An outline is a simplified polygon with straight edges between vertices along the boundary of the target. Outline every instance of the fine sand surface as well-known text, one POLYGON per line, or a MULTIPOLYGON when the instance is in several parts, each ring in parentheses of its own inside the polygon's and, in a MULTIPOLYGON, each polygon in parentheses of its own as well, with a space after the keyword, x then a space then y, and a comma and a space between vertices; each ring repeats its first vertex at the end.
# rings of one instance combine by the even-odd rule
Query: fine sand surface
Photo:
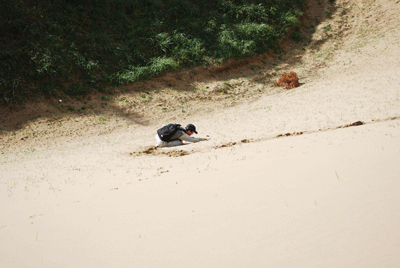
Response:
MULTIPOLYGON (((154 98, 143 105, 132 105, 127 108, 111 103, 98 113, 82 115, 75 113, 37 117, 38 113, 54 108, 58 100, 28 105, 23 111, 8 112, 4 130, 0 137, 0 267, 331 267, 400 267, 400 18, 400 1, 380 0, 337 1, 330 17, 326 17, 329 1, 308 1, 310 7, 302 29, 307 37, 307 23, 322 20, 306 45, 289 44, 287 53, 278 63, 273 56, 254 57, 250 63, 207 76, 204 70, 182 82, 178 81, 174 73, 141 85, 150 88, 171 83, 178 89, 190 85, 204 89, 201 103, 189 92, 171 96, 168 89, 154 93, 154 98), (194 123, 199 131, 198 137, 211 136, 210 141, 173 148, 154 148, 156 129, 169 122, 194 123), (299 73, 301 86, 293 89, 275 88, 270 82, 287 70, 299 73), (233 88, 228 95, 219 91, 223 85, 233 88), (160 104, 175 110, 160 110, 160 104)), ((118 96, 126 103, 130 102, 130 94, 118 96)))

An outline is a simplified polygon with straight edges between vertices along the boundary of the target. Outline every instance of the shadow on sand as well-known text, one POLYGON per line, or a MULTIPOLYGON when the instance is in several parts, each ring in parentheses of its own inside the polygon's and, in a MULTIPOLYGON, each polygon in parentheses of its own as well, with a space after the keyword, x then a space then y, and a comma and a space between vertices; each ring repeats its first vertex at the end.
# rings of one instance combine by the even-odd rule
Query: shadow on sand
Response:
MULTIPOLYGON (((120 96, 120 93, 129 94, 134 98, 139 99, 150 90, 158 93, 162 87, 179 92, 192 90, 197 82, 210 83, 223 82, 229 79, 244 77, 256 83, 264 85, 271 83, 271 79, 274 75, 290 68, 290 66, 301 62, 307 48, 316 50, 327 41, 328 37, 323 40, 313 41, 313 35, 318 25, 329 18, 337 10, 334 1, 307 0, 307 10, 300 22, 300 27, 295 31, 302 33, 294 39, 292 32, 280 42, 278 51, 266 53, 249 58, 236 60, 230 59, 218 66, 197 66, 190 69, 178 70, 153 79, 121 87, 116 87, 109 90, 109 94, 96 93, 75 98, 61 94, 55 98, 34 100, 17 107, 0 107, 0 132, 16 131, 39 119, 46 119, 51 120, 55 118, 71 117, 116 116, 132 124, 147 125, 152 122, 146 116, 149 107, 156 105, 152 101, 132 103, 120 96), (127 102, 125 107, 119 106, 108 100, 120 97, 120 101, 127 102)), ((300 82, 299 86, 305 84, 300 82)))

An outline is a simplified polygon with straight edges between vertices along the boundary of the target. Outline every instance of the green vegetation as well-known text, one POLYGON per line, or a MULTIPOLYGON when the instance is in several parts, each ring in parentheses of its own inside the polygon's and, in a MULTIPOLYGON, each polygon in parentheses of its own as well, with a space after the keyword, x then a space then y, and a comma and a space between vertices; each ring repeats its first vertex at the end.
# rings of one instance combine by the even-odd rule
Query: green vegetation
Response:
POLYGON ((202 1, 180 0, 42 0, 35 1, 20 0, 0 1, 0 70, 0 104, 23 102, 28 97, 43 95, 48 96, 57 95, 61 92, 70 95, 82 95, 93 90, 106 91, 106 87, 124 84, 160 75, 168 70, 215 62, 222 62, 228 58, 243 58, 275 48, 281 38, 291 29, 296 29, 304 6, 304 0, 206 0, 202 1))

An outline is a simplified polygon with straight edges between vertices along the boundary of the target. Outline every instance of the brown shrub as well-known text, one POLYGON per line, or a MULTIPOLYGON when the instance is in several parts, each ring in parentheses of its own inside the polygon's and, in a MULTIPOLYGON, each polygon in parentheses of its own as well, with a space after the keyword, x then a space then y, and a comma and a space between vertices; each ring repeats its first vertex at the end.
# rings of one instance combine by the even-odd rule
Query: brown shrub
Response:
POLYGON ((292 71, 293 72, 287 73, 283 73, 281 77, 278 82, 274 83, 274 86, 280 86, 285 85, 286 89, 288 89, 293 88, 298 86, 298 77, 296 73, 292 71))

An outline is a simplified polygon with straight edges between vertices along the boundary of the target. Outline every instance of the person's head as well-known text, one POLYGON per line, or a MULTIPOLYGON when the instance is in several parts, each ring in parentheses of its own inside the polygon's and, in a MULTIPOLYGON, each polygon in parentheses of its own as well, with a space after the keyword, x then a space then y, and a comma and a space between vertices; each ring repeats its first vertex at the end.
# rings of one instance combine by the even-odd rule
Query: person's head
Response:
POLYGON ((198 133, 196 130, 196 127, 192 124, 188 124, 185 129, 186 129, 186 133, 190 136, 194 134, 193 133, 199 134, 198 133))

